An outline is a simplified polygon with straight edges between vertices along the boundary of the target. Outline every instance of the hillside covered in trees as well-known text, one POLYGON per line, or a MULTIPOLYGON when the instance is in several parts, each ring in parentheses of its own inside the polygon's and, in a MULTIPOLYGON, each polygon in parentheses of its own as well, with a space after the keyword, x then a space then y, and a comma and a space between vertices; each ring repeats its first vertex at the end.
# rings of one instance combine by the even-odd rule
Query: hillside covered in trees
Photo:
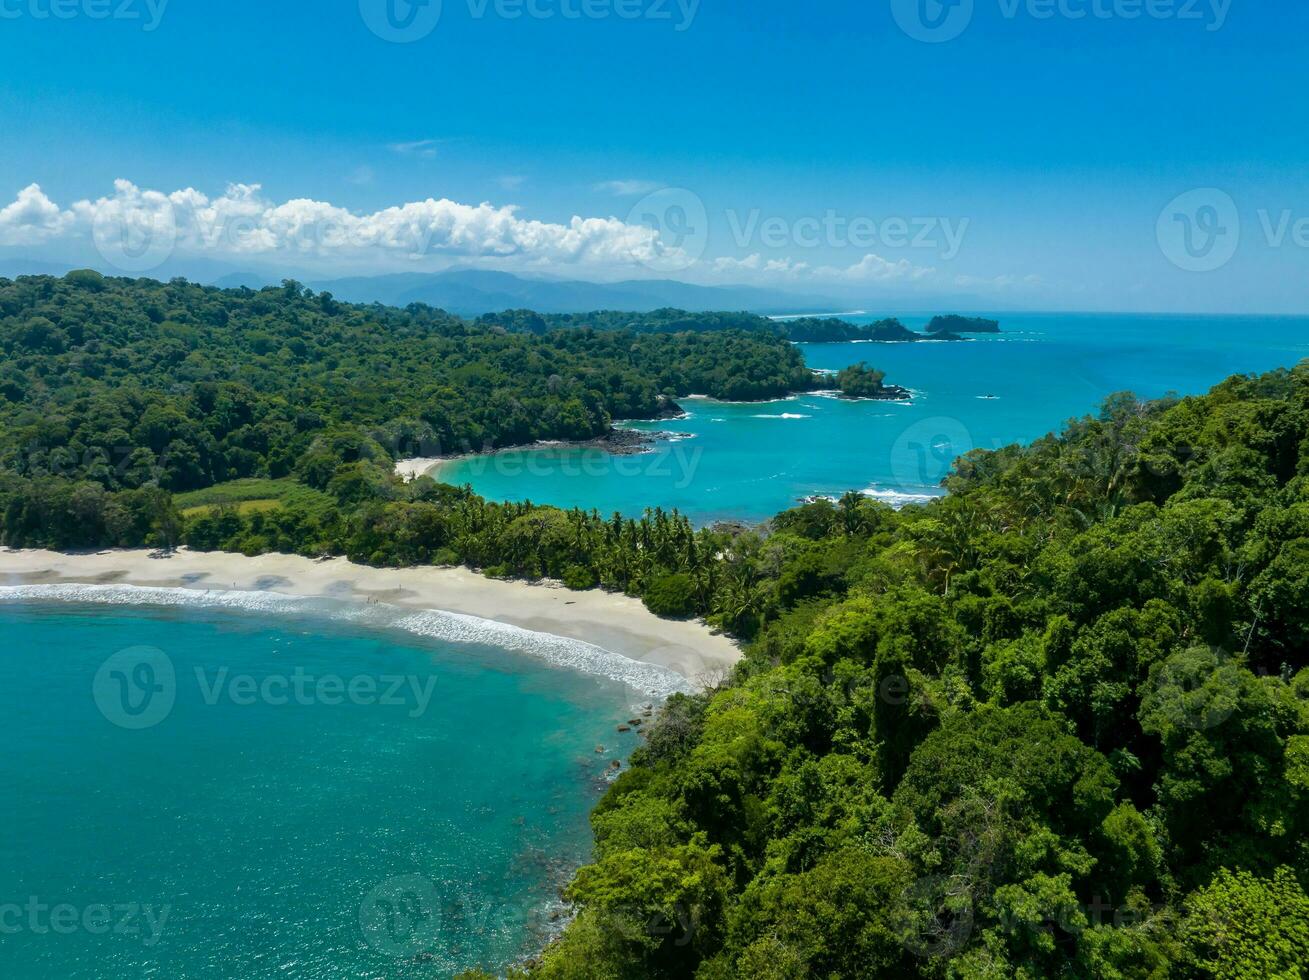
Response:
POLYGON ((465 489, 393 476, 394 445, 419 425, 501 433, 506 406, 524 402, 528 427, 575 398, 585 412, 643 411, 684 383, 795 384, 793 350, 785 340, 738 333, 646 335, 624 330, 523 333, 470 324, 429 311, 344 307, 300 290, 220 291, 77 276, 0 283, 0 342, 4 342, 0 543, 13 546, 189 545, 195 549, 342 555, 373 565, 468 564, 494 576, 540 578, 631 593, 663 616, 702 616, 746 643, 746 661, 702 695, 674 697, 593 815, 596 855, 567 889, 578 915, 526 973, 540 979, 719 978, 1299 978, 1309 952, 1309 365, 1222 383, 1207 396, 1143 403, 1126 394, 1032 446, 973 452, 958 462, 943 499, 897 512, 857 494, 791 509, 757 530, 695 529, 680 515, 655 511, 640 520, 481 500, 465 489), (141 466, 118 471, 96 453, 121 442, 142 449, 141 466), (196 473, 161 461, 204 447, 196 473), (263 479, 189 491, 244 470, 263 479))
POLYGON ((524 444, 541 439, 587 439, 607 432, 613 420, 655 417, 670 397, 698 393, 733 400, 757 400, 813 388, 817 382, 794 347, 772 334, 735 330, 676 333, 573 329, 538 335, 471 323, 421 305, 404 310, 346 305, 288 282, 284 288, 221 290, 188 284, 105 278, 90 271, 0 282, 0 467, 13 474, 86 478, 111 491, 151 486, 181 492, 245 477, 303 476, 315 465, 316 445, 342 437, 340 426, 362 427, 392 455, 430 455, 524 444))
MULTIPOLYGON (((749 313, 693 313, 675 309, 661 309, 646 313, 604 311, 582 314, 540 314, 526 310, 513 310, 481 316, 476 322, 515 331, 541 334, 553 329, 625 330, 640 333, 655 333, 741 331, 775 335, 796 343, 839 343, 861 341, 886 342, 909 342, 925 340, 963 340, 942 326, 928 329, 932 335, 911 331, 896 318, 885 318, 868 325, 855 324, 837 317, 804 317, 773 319, 749 313)), ((955 317, 963 325, 980 323, 955 317)), ((933 323, 944 319, 938 316, 933 323)))

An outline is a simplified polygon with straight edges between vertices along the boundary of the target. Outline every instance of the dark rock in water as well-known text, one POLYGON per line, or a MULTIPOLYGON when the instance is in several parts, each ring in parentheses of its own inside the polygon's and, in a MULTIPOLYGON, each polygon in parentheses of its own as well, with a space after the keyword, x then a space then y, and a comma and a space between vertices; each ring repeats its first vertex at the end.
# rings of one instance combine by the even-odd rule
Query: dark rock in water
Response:
POLYGON ((608 750, 602 745, 597 745, 595 749, 596 754, 603 754, 608 750))
POLYGON ((620 733, 624 733, 629 732, 632 730, 630 726, 626 725, 619 725, 616 730, 620 733))
POLYGON ((908 389, 895 385, 883 385, 878 393, 860 396, 848 395, 842 392, 838 397, 845 400, 874 400, 897 401, 907 401, 912 400, 912 392, 908 389))
POLYGON ((628 724, 632 726, 639 726, 644 722, 639 718, 634 719, 629 719, 628 724))
POLYGON ((650 451, 662 434, 655 432, 646 432, 619 428, 615 428, 605 435, 591 441, 578 444, 584 447, 600 449, 612 455, 623 456, 643 454, 650 451))
POLYGON ((687 413, 681 406, 672 399, 666 396, 660 396, 659 401, 659 407, 655 418, 664 419, 676 419, 685 417, 687 413))
POLYGON ((614 770, 621 769, 622 765, 621 761, 617 760, 613 760, 610 764, 609 768, 614 770))

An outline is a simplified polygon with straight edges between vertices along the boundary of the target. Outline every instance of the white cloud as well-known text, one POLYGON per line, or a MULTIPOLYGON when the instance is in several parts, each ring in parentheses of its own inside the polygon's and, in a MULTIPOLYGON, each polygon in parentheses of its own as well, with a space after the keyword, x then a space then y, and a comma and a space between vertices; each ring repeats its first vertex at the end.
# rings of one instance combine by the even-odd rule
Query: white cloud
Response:
MULTIPOLYGON (((684 271, 691 280, 842 286, 936 280, 936 269, 868 253, 852 264, 812 266, 809 261, 783 256, 708 257, 698 261, 657 229, 614 217, 574 216, 560 223, 530 219, 514 206, 461 203, 443 198, 407 202, 372 212, 356 212, 328 202, 304 198, 277 201, 267 198, 258 184, 232 184, 216 197, 190 187, 169 192, 139 187, 120 178, 109 195, 61 207, 33 183, 0 211, 0 245, 55 245, 85 255, 90 243, 112 267, 146 275, 173 256, 210 258, 300 270, 355 274, 444 268, 454 262, 600 278, 652 274, 672 268, 684 271)), ((957 288, 1016 288, 1044 286, 1039 277, 1000 276, 990 279, 962 275, 941 281, 957 288)))
POLYGON ((439 257, 512 259, 525 264, 585 265, 612 268, 654 263, 678 257, 681 251, 660 241, 658 231, 616 219, 576 216, 561 224, 523 218, 513 206, 473 205, 431 198, 361 214, 327 202, 301 198, 278 203, 265 198, 258 184, 233 184, 221 195, 213 198, 192 188, 164 193, 118 179, 110 196, 76 202, 63 211, 33 184, 0 213, 0 240, 19 244, 71 234, 92 238, 104 255, 106 242, 117 252, 131 244, 134 251, 159 252, 164 239, 167 253, 201 253, 217 257, 291 257, 337 264, 351 263, 413 267, 417 261, 439 257))
POLYGON ((393 143, 389 145, 389 149, 394 153, 405 156, 416 156, 427 159, 436 158, 439 141, 435 139, 424 139, 415 141, 393 143))
POLYGON ((744 273, 764 275, 772 278, 781 277, 795 279, 809 272, 810 268, 809 263, 796 261, 789 258, 764 260, 760 254, 754 253, 742 259, 723 257, 713 260, 713 269, 723 273, 744 273))
POLYGON ((850 266, 842 268, 827 266, 816 269, 814 273, 817 277, 853 282, 867 282, 916 281, 932 275, 937 270, 933 268, 913 265, 906 258, 893 262, 869 252, 858 262, 850 266))
POLYGON ((628 180, 615 180, 605 181, 594 185, 594 190, 601 193, 611 194, 615 196, 632 196, 652 193, 665 185, 656 182, 641 180, 630 179, 628 180))
POLYGON ((39 184, 33 183, 19 192, 14 202, 0 210, 0 245, 33 245, 58 236, 68 228, 73 219, 71 215, 61 210, 42 190, 39 184))

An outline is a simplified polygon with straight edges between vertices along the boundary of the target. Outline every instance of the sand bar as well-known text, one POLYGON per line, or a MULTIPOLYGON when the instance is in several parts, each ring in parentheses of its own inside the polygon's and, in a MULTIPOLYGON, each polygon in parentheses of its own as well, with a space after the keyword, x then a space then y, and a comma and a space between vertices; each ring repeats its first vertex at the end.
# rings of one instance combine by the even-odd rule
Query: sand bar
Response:
POLYGON ((374 569, 339 558, 319 560, 276 554, 255 557, 181 549, 170 556, 144 550, 113 550, 79 553, 0 549, 0 585, 107 585, 263 592, 296 597, 317 597, 360 602, 375 601, 409 610, 436 610, 465 615, 593 644, 623 657, 668 668, 695 682, 742 659, 738 646, 728 637, 711 632, 703 622, 664 620, 650 613, 638 599, 599 591, 573 592, 561 586, 492 580, 464 568, 417 567, 402 569, 374 569))

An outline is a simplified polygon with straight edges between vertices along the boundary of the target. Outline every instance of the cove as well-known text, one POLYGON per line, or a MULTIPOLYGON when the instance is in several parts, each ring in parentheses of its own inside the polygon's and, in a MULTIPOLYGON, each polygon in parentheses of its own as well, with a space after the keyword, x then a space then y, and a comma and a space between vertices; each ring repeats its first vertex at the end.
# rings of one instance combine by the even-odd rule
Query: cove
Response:
POLYGON ((640 696, 626 685, 483 644, 439 641, 319 618, 187 608, 118 607, 25 602, 0 604, 0 716, 6 720, 0 777, 6 832, 0 839, 0 911, 5 975, 77 977, 181 976, 446 976, 477 965, 497 970, 540 949, 560 924, 558 890, 590 853, 589 811, 603 790, 612 763, 637 745, 636 735, 616 733, 640 696), (166 713, 139 695, 142 680, 170 696, 166 713), (133 685, 131 697, 119 702, 119 676, 133 685))
MULTIPOLYGON (((1000 320, 1002 332, 958 342, 870 343, 801 345, 810 368, 835 370, 863 360, 886 373, 888 382, 913 389, 911 403, 848 401, 813 393, 769 403, 726 403, 703 399, 682 400, 687 419, 629 423, 632 428, 667 434, 646 455, 618 458, 600 450, 552 446, 471 457, 441 465, 436 476, 447 483, 466 484, 490 500, 518 500, 635 516, 652 507, 677 508, 699 525, 721 520, 762 521, 806 497, 859 491, 897 505, 931 499, 956 457, 971 450, 1031 441, 1097 409, 1114 392, 1131 391, 1144 398, 1203 393, 1230 375, 1288 367, 1309 356, 1309 318, 1007 313, 979 313, 1000 320)), ((929 317, 902 316, 909 328, 921 331, 929 317)), ((874 316, 845 316, 850 322, 873 322, 874 316)))

